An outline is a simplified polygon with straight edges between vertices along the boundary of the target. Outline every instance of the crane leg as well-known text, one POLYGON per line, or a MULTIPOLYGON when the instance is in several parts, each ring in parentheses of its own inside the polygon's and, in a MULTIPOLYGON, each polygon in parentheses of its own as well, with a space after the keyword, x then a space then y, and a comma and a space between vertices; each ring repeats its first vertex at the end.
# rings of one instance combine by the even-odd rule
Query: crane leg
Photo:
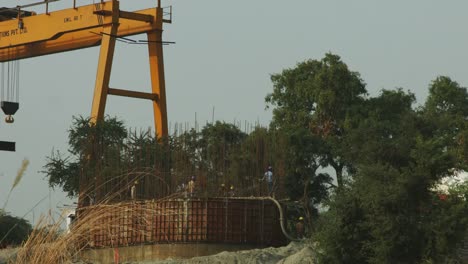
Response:
POLYGON ((157 137, 159 138, 168 136, 167 112, 166 99, 165 82, 163 57, 162 38, 162 31, 153 31, 148 33, 147 32, 148 39, 149 59, 152 90, 152 93, 158 95, 158 100, 153 101, 154 119, 155 125, 155 129, 157 133, 157 137))
POLYGON ((118 29, 118 4, 114 3, 113 8, 114 10, 111 24, 103 28, 102 34, 101 47, 99 57, 94 94, 91 115, 91 122, 95 124, 97 122, 103 120, 104 116, 107 97, 111 73, 116 40, 115 36, 117 35, 118 29))
MULTIPOLYGON (((118 1, 112 1, 112 16, 104 17, 104 21, 111 18, 111 23, 106 23, 107 25, 103 26, 101 44, 98 64, 96 78, 90 121, 94 125, 98 122, 103 121, 111 73, 116 40, 115 36, 117 35, 119 22, 119 6, 118 1)), ((94 180, 88 176, 82 175, 80 178, 79 206, 88 205, 100 201, 104 194, 103 185, 103 180, 102 175, 95 175, 94 188, 94 192, 90 188, 90 184, 94 180)), ((88 153, 87 159, 89 163, 99 154, 95 153, 88 153)), ((95 138, 91 137, 92 144, 94 144, 95 138)), ((99 162, 94 170, 98 171, 99 162)))

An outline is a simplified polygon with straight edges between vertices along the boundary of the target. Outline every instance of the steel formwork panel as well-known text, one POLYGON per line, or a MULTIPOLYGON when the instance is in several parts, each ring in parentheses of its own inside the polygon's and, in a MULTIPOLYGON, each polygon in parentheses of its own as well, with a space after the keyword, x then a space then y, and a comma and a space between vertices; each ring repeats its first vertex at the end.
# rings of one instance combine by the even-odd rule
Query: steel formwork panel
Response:
MULTIPOLYGON (((270 201, 266 200, 234 199, 227 198, 223 199, 183 199, 160 201, 136 201, 132 203, 121 205, 101 216, 99 221, 90 231, 90 242, 88 247, 110 247, 157 243, 222 243, 227 244, 274 245, 282 245, 286 243, 286 239, 280 229, 278 208, 270 201)), ((86 213, 87 207, 81 209, 81 214, 86 213)), ((79 215, 77 221, 81 221, 79 215)))

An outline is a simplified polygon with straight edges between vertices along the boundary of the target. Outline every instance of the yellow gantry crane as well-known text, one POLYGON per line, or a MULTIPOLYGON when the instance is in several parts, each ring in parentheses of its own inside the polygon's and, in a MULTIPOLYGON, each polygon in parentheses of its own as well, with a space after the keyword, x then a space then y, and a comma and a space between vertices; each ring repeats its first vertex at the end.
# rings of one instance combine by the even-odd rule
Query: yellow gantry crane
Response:
MULTIPOLYGON (((40 2, 13 8, 0 8, 0 62, 5 62, 92 47, 100 45, 100 51, 91 114, 91 120, 95 123, 103 119, 106 105, 107 95, 113 95, 152 100, 153 104, 155 129, 158 137, 167 136, 168 132, 166 99, 163 56, 163 45, 169 43, 162 41, 163 23, 171 23, 172 17, 172 12, 164 13, 160 0, 157 0, 157 7, 131 12, 120 10, 118 0, 100 1, 94 4, 80 6, 76 6, 76 0, 73 0, 72 8, 49 12, 49 4, 59 0, 46 0, 40 2), (147 34, 147 41, 138 41, 148 46, 152 92, 139 92, 109 87, 116 40, 121 39, 133 42, 137 41, 125 37, 139 34, 147 34), (24 10, 35 5, 45 6, 45 13, 41 14, 24 10)), ((2 108, 7 115, 12 115, 18 108, 18 102, 2 101, 2 108)), ((6 121, 14 122, 11 117, 6 121)))

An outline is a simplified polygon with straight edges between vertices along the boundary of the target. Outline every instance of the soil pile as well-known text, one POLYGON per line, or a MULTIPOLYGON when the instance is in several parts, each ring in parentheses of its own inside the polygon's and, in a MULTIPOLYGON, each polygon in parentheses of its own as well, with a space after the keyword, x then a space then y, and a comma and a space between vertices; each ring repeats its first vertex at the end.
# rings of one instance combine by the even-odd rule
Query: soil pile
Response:
POLYGON ((292 242, 288 246, 277 248, 270 247, 270 248, 259 249, 231 252, 222 252, 215 255, 200 257, 184 260, 169 259, 165 260, 157 261, 135 262, 131 264, 181 264, 196 263, 200 264, 204 263, 223 264, 236 264, 240 263, 251 264, 306 264, 313 263, 314 256, 315 254, 311 245, 306 243, 292 242))

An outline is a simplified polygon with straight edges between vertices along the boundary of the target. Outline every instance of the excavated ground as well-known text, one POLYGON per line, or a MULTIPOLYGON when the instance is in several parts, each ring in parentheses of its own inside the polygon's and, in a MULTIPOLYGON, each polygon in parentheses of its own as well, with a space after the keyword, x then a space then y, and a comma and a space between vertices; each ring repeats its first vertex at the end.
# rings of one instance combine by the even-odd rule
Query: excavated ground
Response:
POLYGON ((248 250, 232 252, 222 252, 214 255, 183 260, 171 259, 156 261, 134 262, 129 262, 133 264, 181 264, 196 263, 200 264, 204 263, 225 264, 236 264, 240 263, 251 264, 258 264, 262 263, 269 264, 303 264, 314 263, 314 252, 312 246, 307 243, 291 242, 290 244, 284 247, 274 248, 273 247, 261 249, 248 250))
MULTIPOLYGON (((197 257, 190 259, 170 259, 154 261, 134 262, 122 262, 120 263, 133 264, 178 264, 195 263, 234 264, 244 263, 247 264, 295 264, 304 264, 313 263, 314 256, 314 252, 310 244, 306 243, 292 242, 288 245, 283 247, 275 248, 271 247, 269 248, 229 252, 222 252, 215 255, 201 257, 197 257)), ((17 249, 5 249, 0 251, 0 264, 6 264, 8 258, 12 256, 16 253, 17 249)), ((81 264, 85 264, 87 262, 77 262, 81 264)))

